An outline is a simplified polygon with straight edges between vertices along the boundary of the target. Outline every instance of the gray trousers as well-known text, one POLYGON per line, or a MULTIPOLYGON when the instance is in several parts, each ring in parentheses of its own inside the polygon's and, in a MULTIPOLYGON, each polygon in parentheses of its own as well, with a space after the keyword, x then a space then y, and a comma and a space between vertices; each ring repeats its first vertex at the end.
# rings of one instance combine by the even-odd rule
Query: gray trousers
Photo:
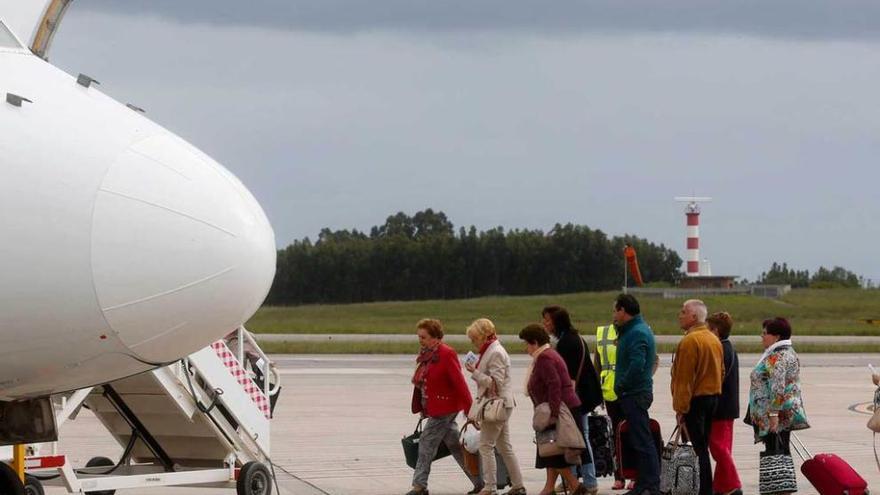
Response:
MULTIPOLYGON (((445 443, 455 460, 464 471, 463 457, 459 440, 459 430, 456 422, 457 412, 446 416, 427 418, 419 440, 419 453, 413 479, 413 487, 427 488, 432 462, 441 443, 445 443)), ((475 487, 483 487, 480 477, 466 474, 475 487)))

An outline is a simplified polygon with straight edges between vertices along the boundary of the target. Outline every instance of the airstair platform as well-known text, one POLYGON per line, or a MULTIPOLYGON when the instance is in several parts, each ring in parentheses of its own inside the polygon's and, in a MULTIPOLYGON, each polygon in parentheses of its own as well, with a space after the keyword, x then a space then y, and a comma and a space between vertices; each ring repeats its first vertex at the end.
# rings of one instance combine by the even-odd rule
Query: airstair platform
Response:
POLYGON ((91 459, 84 468, 76 469, 68 465, 63 455, 29 457, 29 481, 66 486, 70 493, 108 493, 120 489, 182 485, 193 486, 235 486, 240 495, 270 495, 273 481, 270 444, 272 396, 280 391, 280 377, 272 371, 269 360, 246 330, 242 328, 232 340, 238 342, 231 350, 225 340, 218 341, 174 364, 74 393, 65 400, 57 419, 58 424, 75 417, 80 406, 88 408, 125 451, 118 461, 100 457, 91 459), (44 476, 47 471, 56 470, 62 475, 51 481, 44 476))

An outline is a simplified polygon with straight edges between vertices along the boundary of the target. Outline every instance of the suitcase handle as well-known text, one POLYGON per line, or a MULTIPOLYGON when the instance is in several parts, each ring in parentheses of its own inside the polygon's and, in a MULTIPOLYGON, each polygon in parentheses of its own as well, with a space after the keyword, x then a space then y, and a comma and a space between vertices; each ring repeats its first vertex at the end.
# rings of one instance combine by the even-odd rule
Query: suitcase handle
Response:
POLYGON ((813 456, 798 436, 792 431, 790 436, 792 441, 791 444, 798 456, 804 461, 805 461, 813 457, 813 456))

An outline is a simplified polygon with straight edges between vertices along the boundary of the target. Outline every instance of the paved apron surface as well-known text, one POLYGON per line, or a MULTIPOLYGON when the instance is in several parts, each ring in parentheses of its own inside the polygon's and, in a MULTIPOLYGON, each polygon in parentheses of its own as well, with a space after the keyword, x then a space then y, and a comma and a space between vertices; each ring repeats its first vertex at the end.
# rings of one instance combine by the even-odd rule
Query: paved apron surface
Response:
MULTIPOLYGON (((404 493, 409 489, 412 473, 403 460, 400 439, 413 431, 417 418, 409 413, 413 357, 395 356, 274 356, 281 370, 284 385, 273 426, 273 454, 282 494, 308 495, 325 494, 379 495, 404 493)), ((876 491, 880 491, 880 473, 875 463, 871 444, 872 438, 865 426, 868 416, 849 408, 871 401, 874 388, 866 364, 880 365, 880 354, 847 354, 843 355, 802 355, 805 405, 812 428, 799 435, 813 452, 835 452, 852 464, 876 491)), ((122 451, 87 410, 76 420, 62 429, 62 449, 79 467, 96 454, 116 458, 122 451)), ((537 494, 543 485, 544 473, 533 468, 535 451, 530 430, 532 404, 520 394, 519 405, 512 418, 512 439, 524 473, 529 493, 537 494)), ((757 472, 759 447, 753 444, 751 429, 738 420, 735 424, 735 457, 746 494, 757 494, 757 472)), ((429 482, 432 495, 464 494, 471 487, 451 457, 435 463, 429 482)), ((666 436, 674 425, 669 388, 669 355, 664 355, 655 379, 655 401, 650 414, 660 422, 666 436)), ((233 494, 235 490, 159 488, 118 492, 123 494, 233 494)), ((759 356, 744 354, 741 358, 741 408, 745 411, 749 372, 759 356)), ((513 382, 516 389, 521 388, 528 357, 513 356, 513 382)), ((805 479, 800 477, 801 494, 817 494, 805 479)), ((623 493, 610 491, 611 479, 600 479, 600 493, 623 493)), ((48 494, 66 493, 59 488, 48 488, 48 494)))

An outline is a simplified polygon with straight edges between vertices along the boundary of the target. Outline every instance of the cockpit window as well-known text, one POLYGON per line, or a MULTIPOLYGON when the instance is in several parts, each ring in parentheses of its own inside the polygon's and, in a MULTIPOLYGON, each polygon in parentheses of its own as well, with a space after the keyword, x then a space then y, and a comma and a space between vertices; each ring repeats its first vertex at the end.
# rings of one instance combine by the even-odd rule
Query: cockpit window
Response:
POLYGON ((20 48, 19 44, 15 38, 6 26, 0 20, 0 47, 7 48, 20 48))

